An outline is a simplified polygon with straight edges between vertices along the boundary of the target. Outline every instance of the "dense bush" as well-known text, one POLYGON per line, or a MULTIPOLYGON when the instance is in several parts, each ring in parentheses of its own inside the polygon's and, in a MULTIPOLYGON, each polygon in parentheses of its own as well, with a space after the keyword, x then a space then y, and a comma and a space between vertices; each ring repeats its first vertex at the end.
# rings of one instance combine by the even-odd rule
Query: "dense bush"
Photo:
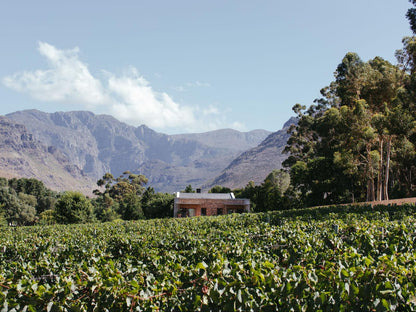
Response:
POLYGON ((82 193, 76 192, 66 192, 59 197, 56 203, 55 208, 54 214, 55 218, 58 223, 66 224, 77 223, 85 223, 93 221, 94 218, 93 213, 93 207, 91 203, 82 193))

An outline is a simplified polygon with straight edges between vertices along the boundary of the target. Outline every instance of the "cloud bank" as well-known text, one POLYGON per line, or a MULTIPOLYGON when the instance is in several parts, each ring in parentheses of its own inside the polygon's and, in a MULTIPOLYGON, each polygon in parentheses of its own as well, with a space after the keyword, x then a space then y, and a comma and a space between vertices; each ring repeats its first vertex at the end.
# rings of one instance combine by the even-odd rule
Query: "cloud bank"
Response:
MULTIPOLYGON (((46 58, 49 67, 44 70, 28 71, 20 72, 3 78, 3 84, 9 88, 19 92, 28 94, 36 100, 47 102, 53 102, 80 106, 84 109, 110 114, 120 120, 130 124, 137 125, 143 124, 161 131, 167 131, 174 129, 185 131, 206 131, 229 126, 223 114, 219 114, 218 108, 212 107, 202 110, 197 107, 191 107, 177 103, 167 93, 155 91, 146 79, 140 75, 137 69, 132 67, 120 76, 107 72, 100 78, 96 77, 89 71, 88 66, 79 59, 79 48, 61 50, 45 42, 39 42, 38 49, 39 53, 46 58)), ((209 86, 209 84, 197 82, 195 86, 209 86)), ((243 127, 238 123, 232 123, 233 126, 243 127)))

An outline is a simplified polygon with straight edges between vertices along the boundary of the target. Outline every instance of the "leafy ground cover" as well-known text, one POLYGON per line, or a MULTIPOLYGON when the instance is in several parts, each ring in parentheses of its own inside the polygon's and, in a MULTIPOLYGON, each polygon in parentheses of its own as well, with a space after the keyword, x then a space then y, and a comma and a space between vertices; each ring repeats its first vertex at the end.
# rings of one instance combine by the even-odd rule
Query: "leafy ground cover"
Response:
POLYGON ((416 254, 415 250, 416 216, 414 206, 399 207, 378 207, 373 210, 368 207, 321 208, 312 210, 176 219, 168 219, 83 225, 1 228, 0 247, 0 307, 5 311, 181 311, 416 311, 416 254))

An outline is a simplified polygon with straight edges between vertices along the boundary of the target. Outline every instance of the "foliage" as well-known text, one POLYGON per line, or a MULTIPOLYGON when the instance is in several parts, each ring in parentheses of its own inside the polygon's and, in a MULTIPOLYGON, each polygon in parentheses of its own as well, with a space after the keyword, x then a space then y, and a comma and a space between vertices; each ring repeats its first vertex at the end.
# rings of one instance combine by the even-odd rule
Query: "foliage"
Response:
POLYGON ((217 185, 213 187, 207 192, 210 193, 230 193, 231 191, 231 189, 227 187, 219 186, 221 185, 217 185))
POLYGON ((136 194, 132 192, 129 192, 120 197, 119 203, 119 207, 117 211, 121 216, 123 220, 135 220, 142 219, 144 216, 140 199, 136 194))
POLYGON ((382 207, 339 206, 291 211, 278 211, 265 213, 179 219, 162 219, 142 221, 117 222, 89 225, 64 225, 3 229, 0 238, 0 304, 4 310, 53 311, 251 311, 411 311, 416 309, 415 277, 416 255, 414 236, 416 229, 416 206, 382 207))
POLYGON ((93 216, 93 207, 91 203, 82 193, 78 192, 68 191, 59 197, 55 205, 54 215, 56 222, 63 224, 80 223, 85 223, 90 222, 94 219, 93 216))
POLYGON ((56 193, 46 188, 42 182, 36 179, 32 178, 22 178, 18 179, 14 178, 8 181, 8 186, 13 189, 17 193, 21 193, 34 196, 36 198, 36 202, 34 206, 38 214, 46 210, 49 210, 53 208, 56 198, 56 193))
POLYGON ((251 180, 244 189, 238 189, 233 191, 237 198, 250 198, 251 210, 255 212, 262 212, 267 211, 287 209, 296 207, 296 201, 288 201, 290 189, 290 174, 282 170, 274 170, 267 176, 261 185, 257 185, 251 180))
POLYGON ((171 217, 173 214, 173 195, 165 193, 156 193, 152 187, 144 187, 148 180, 142 175, 136 175, 127 171, 123 175, 116 179, 109 173, 105 174, 97 183, 99 187, 104 188, 104 191, 96 190, 94 192, 97 196, 92 202, 94 206, 94 211, 98 219, 102 221, 111 221, 120 218, 124 220, 136 220, 146 218, 160 218, 171 217))
POLYGON ((3 226, 7 225, 7 221, 5 217, 4 216, 4 206, 5 206, 4 204, 0 204, 0 227, 3 226))
POLYGON ((18 179, 14 178, 9 180, 5 178, 0 178, 0 206, 2 206, 2 214, 9 224, 18 225, 28 225, 36 223, 41 212, 45 210, 52 209, 56 198, 56 193, 46 188, 43 183, 35 179, 30 179, 24 178, 18 179))
MULTIPOLYGON (((411 29, 415 35, 416 33, 416 8, 414 7, 407 10, 406 17, 409 21, 411 28, 411 29)), ((412 6, 416 6, 416 0, 408 0, 414 5, 412 6)))
POLYGON ((93 191, 96 195, 109 194, 109 196, 117 201, 121 200, 123 196, 130 193, 140 196, 145 190, 143 186, 148 181, 146 177, 142 175, 137 175, 127 171, 117 178, 114 178, 112 174, 106 173, 103 178, 97 181, 97 185, 100 187, 104 187, 105 189, 104 194, 98 190, 93 191))
POLYGON ((120 217, 125 220, 136 220, 144 217, 141 201, 141 197, 145 191, 144 185, 148 181, 146 177, 142 175, 137 175, 127 171, 117 178, 114 178, 112 174, 107 173, 96 183, 100 187, 104 187, 104 191, 94 190, 94 194, 97 195, 97 199, 94 201, 95 211, 99 220, 106 221, 110 221, 120 217))
POLYGON ((39 225, 51 225, 56 224, 55 213, 55 211, 51 209, 50 210, 46 210, 39 214, 39 225))
MULTIPOLYGON (((321 90, 322 98, 316 100, 308 109, 298 104, 293 107, 299 118, 298 125, 290 129, 291 135, 285 150, 291 155, 283 164, 290 169, 292 184, 299 193, 305 206, 361 201, 368 201, 389 199, 393 182, 400 183, 402 189, 407 188, 407 195, 410 195, 412 182, 406 178, 414 172, 414 165, 408 166, 410 159, 414 160, 415 142, 413 137, 416 127, 416 116, 411 98, 413 93, 411 84, 412 76, 406 69, 406 65, 393 65, 379 57, 364 63, 356 53, 347 53, 335 71, 335 80, 327 87, 321 90)), ((403 51, 397 53, 401 61, 414 58, 410 53, 410 40, 403 51)))
POLYGON ((24 225, 29 224, 35 221, 36 210, 34 206, 29 203, 33 203, 33 197, 27 197, 21 193, 17 195, 13 188, 2 187, 0 190, 0 203, 3 208, 5 218, 9 224, 18 225, 24 225))
POLYGON ((97 219, 102 221, 105 222, 112 221, 116 219, 120 218, 120 215, 116 212, 119 211, 119 204, 108 195, 110 194, 102 194, 102 195, 95 198, 91 201, 94 207, 94 213, 97 219))
MULTIPOLYGON (((364 63, 356 53, 347 53, 336 69, 333 82, 321 90, 322 97, 318 99, 309 107, 297 104, 292 108, 298 117, 298 125, 290 128, 291 136, 284 151, 289 154, 284 166, 290 170, 293 194, 298 194, 303 206, 364 201, 385 200, 392 198, 416 196, 413 187, 416 183, 416 67, 416 36, 403 38, 403 48, 396 51, 397 64, 394 65, 378 56, 364 63)), ((416 0, 408 0, 414 6, 408 10, 406 16, 414 33, 416 33, 416 0)))
POLYGON ((145 217, 148 219, 155 218, 164 218, 173 216, 173 211, 174 195, 167 193, 153 193, 147 199, 144 204, 143 208, 145 217))
POLYGON ((183 192, 186 193, 195 193, 195 190, 193 189, 191 184, 189 184, 189 186, 188 184, 183 192))

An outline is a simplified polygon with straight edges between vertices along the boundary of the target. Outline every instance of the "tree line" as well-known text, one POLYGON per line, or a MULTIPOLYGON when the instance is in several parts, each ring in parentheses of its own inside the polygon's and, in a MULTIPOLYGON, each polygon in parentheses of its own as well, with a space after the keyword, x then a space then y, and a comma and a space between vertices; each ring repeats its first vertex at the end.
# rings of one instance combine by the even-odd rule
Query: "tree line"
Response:
POLYGON ((59 193, 46 188, 42 182, 33 178, 8 179, 0 177, 0 223, 15 226, 41 224, 41 225, 58 223, 62 224, 96 222, 112 221, 117 219, 130 220, 170 217, 173 213, 173 195, 166 193, 156 193, 152 187, 144 187, 148 180, 143 176, 127 172, 115 179, 110 173, 106 173, 97 183, 100 189, 94 190, 95 196, 90 198, 77 191, 70 191, 59 193))
MULTIPOLYGON (((13 226, 30 225, 65 224, 114 221, 118 219, 123 220, 134 220, 173 217, 174 194, 157 192, 150 186, 146 187, 147 177, 126 171, 120 176, 116 178, 111 174, 107 173, 97 181, 98 188, 93 191, 94 196, 90 197, 76 191, 68 191, 60 193, 50 190, 39 180, 32 178, 8 179, 0 177, 0 224, 13 226)), ((287 196, 290 183, 290 178, 288 173, 282 170, 275 170, 269 174, 261 185, 256 185, 251 180, 245 188, 233 190, 237 198, 250 198, 252 211, 258 212, 272 210, 294 208, 293 202, 287 196)), ((227 187, 215 186, 208 191, 212 193, 224 193, 233 191, 227 187)), ((190 184, 181 192, 196 192, 190 184)))
MULTIPOLYGON (((290 173, 292 188, 304 206, 365 201, 376 201, 415 196, 416 171, 416 36, 402 38, 403 47, 395 53, 397 64, 392 64, 379 56, 365 62, 355 53, 347 53, 335 70, 333 82, 321 90, 321 97, 308 107, 297 104, 292 108, 298 118, 298 123, 290 128, 291 135, 285 150, 289 155, 284 165, 290 173)), ((410 8, 406 16, 410 23, 413 34, 416 34, 416 8, 410 8)), ((416 1, 412 0, 411 3, 416 7, 416 1)))

